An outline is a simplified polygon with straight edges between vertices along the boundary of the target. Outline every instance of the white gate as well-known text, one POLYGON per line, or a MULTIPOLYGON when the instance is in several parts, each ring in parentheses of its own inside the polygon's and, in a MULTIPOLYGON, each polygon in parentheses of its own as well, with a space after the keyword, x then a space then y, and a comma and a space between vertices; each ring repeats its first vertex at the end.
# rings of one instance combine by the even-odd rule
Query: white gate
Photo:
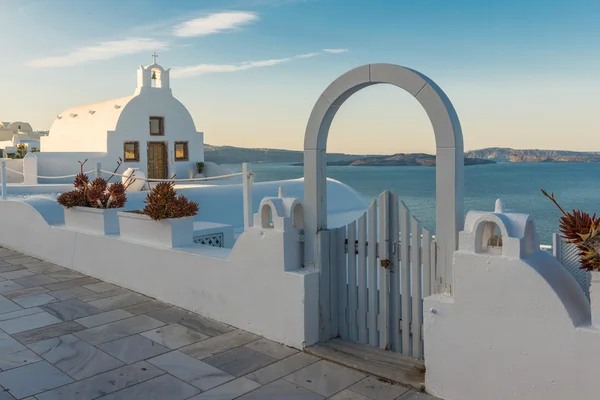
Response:
POLYGON ((422 227, 419 221, 410 215, 408 208, 391 192, 385 191, 360 218, 344 227, 320 232, 318 242, 321 259, 320 340, 324 341, 339 336, 344 339, 393 351, 419 359, 423 359, 422 324, 423 318, 422 299, 435 291, 436 246, 430 231, 422 227))

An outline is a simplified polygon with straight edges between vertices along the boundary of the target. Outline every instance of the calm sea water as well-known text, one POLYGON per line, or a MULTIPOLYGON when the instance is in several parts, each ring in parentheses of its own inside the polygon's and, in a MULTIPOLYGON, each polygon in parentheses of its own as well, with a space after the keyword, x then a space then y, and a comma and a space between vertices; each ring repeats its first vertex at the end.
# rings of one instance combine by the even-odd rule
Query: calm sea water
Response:
MULTIPOLYGON (((493 210, 497 198, 503 198, 507 209, 517 212, 531 214, 534 218, 542 244, 551 244, 551 233, 557 231, 560 212, 550 201, 541 194, 540 189, 555 193, 560 204, 566 209, 581 209, 592 213, 600 210, 600 164, 590 163, 500 163, 498 164, 465 167, 465 213, 470 210, 493 210)), ((330 166, 327 170, 328 177, 338 180, 354 188, 368 201, 373 201, 383 190, 390 190, 397 194, 415 216, 431 229, 435 230, 435 168, 423 167, 336 167, 330 166)), ((303 167, 278 164, 252 164, 251 168, 254 172, 256 181, 263 181, 298 178, 303 176, 303 167)))

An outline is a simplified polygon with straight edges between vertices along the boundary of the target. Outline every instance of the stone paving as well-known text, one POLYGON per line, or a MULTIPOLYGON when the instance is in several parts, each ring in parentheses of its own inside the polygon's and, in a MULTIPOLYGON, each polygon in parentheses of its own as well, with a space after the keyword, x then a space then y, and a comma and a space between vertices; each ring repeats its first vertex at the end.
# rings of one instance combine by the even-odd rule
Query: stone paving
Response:
POLYGON ((431 400, 435 398, 327 361, 131 291, 7 249, 0 248, 0 386, 0 399, 57 400, 125 399, 129 400, 274 399, 390 400, 431 400))

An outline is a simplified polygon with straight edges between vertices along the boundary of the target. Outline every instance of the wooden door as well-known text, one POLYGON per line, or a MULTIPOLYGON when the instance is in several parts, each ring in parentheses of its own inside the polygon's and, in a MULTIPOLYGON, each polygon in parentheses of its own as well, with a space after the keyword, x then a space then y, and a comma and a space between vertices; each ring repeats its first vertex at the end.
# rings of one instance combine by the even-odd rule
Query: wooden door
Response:
POLYGON ((167 150, 166 143, 162 142, 148 142, 148 179, 168 179, 168 165, 167 150))

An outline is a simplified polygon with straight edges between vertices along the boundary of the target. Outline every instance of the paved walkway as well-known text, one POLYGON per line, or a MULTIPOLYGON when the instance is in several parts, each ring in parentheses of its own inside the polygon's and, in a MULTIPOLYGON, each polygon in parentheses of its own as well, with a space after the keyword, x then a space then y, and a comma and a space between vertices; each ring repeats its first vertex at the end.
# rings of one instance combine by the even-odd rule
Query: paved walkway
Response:
POLYGON ((292 349, 252 334, 181 309, 120 287, 0 247, 0 386, 0 400, 16 399, 39 400, 132 400, 269 399, 428 400, 434 398, 292 349))

